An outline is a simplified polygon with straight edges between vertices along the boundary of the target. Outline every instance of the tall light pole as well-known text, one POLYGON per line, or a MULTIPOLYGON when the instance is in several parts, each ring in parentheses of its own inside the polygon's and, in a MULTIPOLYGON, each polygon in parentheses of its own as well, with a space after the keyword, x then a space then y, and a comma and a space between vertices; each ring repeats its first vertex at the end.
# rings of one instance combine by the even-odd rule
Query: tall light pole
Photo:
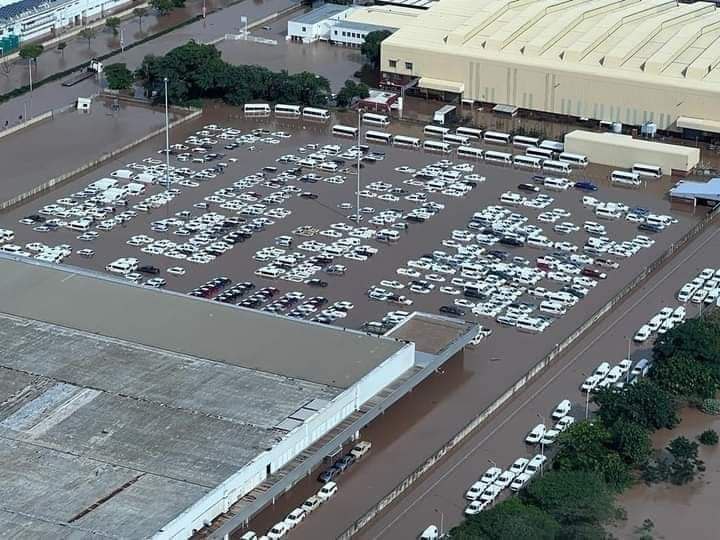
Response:
MULTIPOLYGON (((29 79, 29 85, 30 95, 29 99, 30 103, 29 107, 30 111, 29 112, 30 116, 32 116, 32 102, 33 84, 32 69, 31 65, 32 63, 32 59, 28 59, 29 79)), ((26 117, 26 122, 28 119, 26 115, 26 117)))
MULTIPOLYGON (((585 415, 585 420, 588 420, 589 416, 589 404, 590 392, 589 388, 586 394, 585 415)), ((581 374, 587 379, 589 377, 584 373, 581 374)))
MULTIPOLYGON (((165 152, 165 165, 166 163, 165 178, 166 190, 170 190, 170 185, 169 170, 170 166, 169 151, 169 118, 168 95, 168 77, 164 77, 163 82, 164 80, 165 116, 165 137, 166 141, 165 152)), ((167 203, 166 201, 167 216, 169 219, 169 214, 170 210, 169 205, 169 199, 167 203)))
POLYGON ((364 109, 358 107, 357 114, 357 127, 358 131, 357 138, 357 176, 356 199, 356 223, 360 224, 360 197, 361 183, 360 179, 361 163, 360 138, 361 128, 361 119, 364 109))
MULTIPOLYGON (((541 449, 541 455, 544 459, 544 446, 545 446, 543 442, 544 437, 544 433, 540 441, 541 449)), ((544 427, 545 425, 545 419, 544 415, 539 414, 537 415, 541 420, 544 427)), ((541 467, 540 471, 541 475, 542 476, 544 472, 544 460, 543 458, 543 464, 542 462, 541 467)), ((547 430, 546 428, 545 431, 547 430)))

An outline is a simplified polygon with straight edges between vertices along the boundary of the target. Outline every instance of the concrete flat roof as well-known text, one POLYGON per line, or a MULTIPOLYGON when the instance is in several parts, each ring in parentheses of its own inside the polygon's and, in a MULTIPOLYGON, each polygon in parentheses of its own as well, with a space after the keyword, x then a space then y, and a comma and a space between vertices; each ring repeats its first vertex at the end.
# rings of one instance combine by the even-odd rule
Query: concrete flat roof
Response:
POLYGON ((584 141, 603 145, 618 146, 635 149, 639 151, 651 151, 681 157, 685 157, 690 161, 698 161, 700 152, 698 148, 673 144, 664 143, 652 140, 639 139, 631 136, 617 133, 607 132, 594 132, 582 130, 575 130, 565 135, 565 142, 578 141, 584 141))
POLYGON ((355 331, 309 323, 171 292, 154 290, 67 266, 49 266, 2 257, 0 261, 0 312, 63 326, 245 368, 341 388, 348 388, 406 345, 402 342, 355 331))
POLYGON ((310 401, 333 399, 340 389, 151 348, 36 321, 2 315, 0 319, 0 335, 4 348, 0 366, 0 461, 5 465, 0 489, 4 513, 0 515, 3 531, 43 530, 38 523, 49 529, 47 537, 64 537, 67 523, 85 532, 116 537, 147 538, 214 487, 240 469, 283 435, 274 427, 310 401))

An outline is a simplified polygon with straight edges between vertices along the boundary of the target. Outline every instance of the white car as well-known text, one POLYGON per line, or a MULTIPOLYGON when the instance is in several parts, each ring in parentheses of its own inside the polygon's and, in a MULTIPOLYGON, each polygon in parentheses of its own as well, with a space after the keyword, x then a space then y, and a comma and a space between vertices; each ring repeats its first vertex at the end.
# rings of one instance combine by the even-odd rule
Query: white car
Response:
POLYGON ((603 362, 594 370, 594 375, 596 375, 603 378, 609 373, 610 369, 610 364, 607 362, 603 362))
POLYGON ((497 467, 490 467, 481 478, 480 481, 487 484, 491 484, 502 474, 502 470, 497 467))
POLYGON ((493 485, 500 488, 500 489, 504 489, 508 487, 515 478, 516 474, 509 470, 502 473, 495 481, 493 485))
POLYGON ((530 461, 526 467, 525 472, 531 475, 536 474, 541 468, 547 460, 547 456, 543 454, 536 454, 530 461))
POLYGON ((279 522, 272 527, 268 532, 266 536, 270 540, 275 540, 283 538, 287 534, 288 530, 284 522, 279 522))
POLYGON ((288 514, 288 515, 285 519, 285 524, 288 530, 293 528, 299 524, 305 519, 306 513, 304 509, 300 508, 296 508, 288 514))
POLYGON ((328 482, 323 485, 321 489, 316 494, 319 499, 324 502, 331 498, 338 490, 338 485, 334 482, 328 482))
POLYGON ((529 461, 527 458, 517 458, 509 468, 509 471, 516 475, 523 473, 529 461))
POLYGON ((553 429, 547 429, 544 433, 540 441, 541 444, 547 446, 552 445, 555 441, 557 437, 560 433, 560 431, 553 429))
POLYGON ((468 504, 464 511, 465 515, 469 516, 478 514, 486 508, 491 502, 491 501, 474 500, 468 504))
POLYGON ((465 496, 466 499, 472 501, 478 499, 488 486, 489 484, 481 481, 477 481, 470 486, 470 488, 466 491, 465 496))
POLYGON ((565 416, 570 412, 572 405, 570 401, 565 399, 558 404, 552 414, 553 419, 557 420, 565 416))
POLYGON ((538 444, 543 437, 546 428, 544 424, 538 424, 529 432, 524 441, 529 444, 538 444))
POLYGON ((570 416, 564 416, 558 420, 553 429, 559 432, 563 432, 569 428, 574 422, 574 417, 570 416))
POLYGON ((589 392, 593 390, 600 382, 604 377, 597 375, 591 375, 582 383, 581 388, 581 392, 589 392))
POLYGON ((675 323, 678 324, 684 321, 686 314, 686 309, 682 306, 678 306, 672 313, 669 318, 675 323))
POLYGON ((510 490, 514 492, 518 492, 531 480, 533 475, 527 472, 523 472, 516 477, 510 484, 510 490))
POLYGON ((652 333, 651 328, 649 324, 645 324, 634 334, 633 340, 638 343, 643 343, 649 338, 652 333))
POLYGON ((479 501, 484 501, 491 502, 495 500, 501 491, 501 488, 493 484, 493 485, 488 486, 488 488, 484 491, 480 497, 479 501))

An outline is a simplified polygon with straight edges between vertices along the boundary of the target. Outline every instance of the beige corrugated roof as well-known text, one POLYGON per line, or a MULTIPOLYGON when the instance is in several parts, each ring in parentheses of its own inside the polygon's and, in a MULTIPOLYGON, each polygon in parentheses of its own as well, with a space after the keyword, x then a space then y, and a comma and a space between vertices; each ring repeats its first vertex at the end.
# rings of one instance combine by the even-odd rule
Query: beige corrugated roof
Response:
POLYGON ((701 82, 717 85, 720 60, 720 12, 711 3, 679 4, 673 0, 455 0, 440 0, 428 10, 405 22, 386 43, 404 47, 483 57, 514 57, 518 62, 548 66, 559 65, 568 70, 613 72, 640 79, 650 77, 677 81, 684 80, 695 85, 701 82))

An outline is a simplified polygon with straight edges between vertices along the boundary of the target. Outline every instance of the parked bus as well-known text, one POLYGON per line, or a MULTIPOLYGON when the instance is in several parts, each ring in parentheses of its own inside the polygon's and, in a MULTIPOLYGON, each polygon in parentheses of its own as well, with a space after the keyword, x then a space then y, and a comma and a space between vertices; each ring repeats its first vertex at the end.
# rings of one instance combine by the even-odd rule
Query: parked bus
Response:
POLYGON ((385 144, 390 144, 393 137, 391 133, 370 130, 365 133, 365 140, 370 141, 377 142, 385 144))
POLYGON ((450 144, 443 142, 431 140, 425 140, 423 144, 424 150, 445 153, 450 153, 452 149, 450 144))
POLYGON ((393 137, 393 145, 395 146, 417 148, 421 148, 421 142, 419 138, 397 135, 393 137))
POLYGON ((618 170, 613 170, 610 176, 611 182, 615 184, 635 187, 639 187, 641 184, 638 173, 618 170))
POLYGON ((483 135, 484 142, 494 144, 509 144, 511 141, 511 136, 506 133, 490 131, 486 131, 483 135))
POLYGON ((560 142, 551 140, 543 140, 539 145, 540 148, 548 149, 557 154, 564 152, 564 144, 560 142))
POLYGON ((357 138, 358 134, 358 128, 350 126, 342 125, 339 124, 332 127, 332 134, 336 136, 341 136, 346 137, 357 138))
POLYGON ((302 116, 305 118, 323 120, 327 120, 330 118, 330 114, 329 110, 325 109, 309 107, 304 107, 302 110, 302 116))
POLYGON ((548 172, 557 172, 567 174, 571 173, 571 169, 569 164, 563 161, 545 160, 542 165, 542 170, 548 172))
POLYGON ((457 154, 459 157, 463 157, 481 160, 483 157, 484 153, 482 149, 469 146, 460 146, 457 150, 457 154))
POLYGON ((518 136, 514 136, 512 140, 513 146, 520 148, 537 147, 539 146, 540 141, 537 137, 518 136))
POLYGON ((270 106, 266 103, 248 103, 244 105, 244 113, 247 115, 268 115, 272 112, 270 106))
POLYGON ((489 162, 500 163, 510 165, 512 164, 512 155, 508 153, 503 152, 491 151, 486 151, 484 155, 485 161, 489 162))
POLYGON ((388 116, 379 114, 369 113, 365 113, 362 117, 362 122, 365 124, 370 124, 379 126, 386 127, 390 124, 390 120, 388 116))
POLYGON ((574 166, 584 167, 588 165, 589 162, 587 156, 579 154, 575 154, 566 152, 564 152, 559 155, 558 160, 564 162, 568 163, 574 166))
POLYGON ((466 127, 459 127, 454 131, 458 135, 463 135, 468 137, 472 139, 478 139, 478 140, 482 138, 482 130, 474 128, 466 127))
POLYGON ((443 137, 450 132, 450 129, 444 127, 432 125, 426 125, 424 128, 424 135, 438 137, 442 138, 443 137))
POLYGON ((661 167, 655 165, 651 165, 639 163, 635 163, 632 167, 632 172, 636 173, 640 176, 644 176, 654 178, 658 178, 662 176, 662 171, 661 167))
POLYGON ((528 147, 526 150, 526 155, 529 156, 539 158, 543 160, 553 160, 553 154, 552 150, 542 148, 528 147))
POLYGON ((276 114, 291 116, 301 116, 301 107, 297 105, 280 104, 276 104, 274 108, 275 115, 276 114))
POLYGON ((468 136, 448 133, 443 137, 443 141, 452 144, 461 145, 465 145, 469 144, 470 140, 468 136))
POLYGON ((533 169, 541 169, 542 165, 542 160, 539 158, 526 155, 513 155, 513 166, 518 167, 533 169))

